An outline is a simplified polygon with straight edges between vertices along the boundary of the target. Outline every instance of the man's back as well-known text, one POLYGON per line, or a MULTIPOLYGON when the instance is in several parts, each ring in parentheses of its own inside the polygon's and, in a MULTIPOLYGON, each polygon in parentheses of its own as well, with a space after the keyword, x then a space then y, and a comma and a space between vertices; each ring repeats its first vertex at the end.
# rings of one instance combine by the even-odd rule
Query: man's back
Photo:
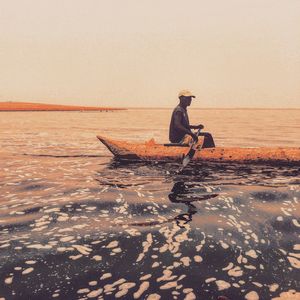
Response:
POLYGON ((178 127, 176 123, 176 118, 178 121, 179 119, 182 126, 189 130, 189 120, 188 115, 186 109, 185 109, 179 105, 178 104, 173 111, 170 124, 169 131, 169 140, 173 143, 179 143, 183 138, 186 133, 178 127))

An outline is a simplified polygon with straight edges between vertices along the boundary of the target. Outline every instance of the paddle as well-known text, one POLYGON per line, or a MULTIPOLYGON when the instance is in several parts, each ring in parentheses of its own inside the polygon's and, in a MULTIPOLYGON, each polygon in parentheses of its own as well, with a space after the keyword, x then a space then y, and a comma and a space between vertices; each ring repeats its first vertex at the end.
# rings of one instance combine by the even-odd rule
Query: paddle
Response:
MULTIPOLYGON (((197 149, 198 151, 202 149, 203 143, 202 144, 197 146, 197 142, 193 141, 188 152, 183 159, 182 164, 182 165, 179 172, 180 172, 187 166, 194 156, 195 152, 196 154, 197 149)), ((198 129, 196 135, 199 136, 201 129, 198 129)))

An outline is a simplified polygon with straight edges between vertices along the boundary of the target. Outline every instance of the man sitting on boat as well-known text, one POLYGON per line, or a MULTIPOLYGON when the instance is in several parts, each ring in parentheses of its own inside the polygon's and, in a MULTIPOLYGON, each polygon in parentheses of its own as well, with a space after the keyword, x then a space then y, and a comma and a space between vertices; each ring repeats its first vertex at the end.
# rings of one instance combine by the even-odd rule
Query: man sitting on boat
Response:
MULTIPOLYGON (((193 141, 198 142, 198 137, 196 134, 192 132, 192 129, 202 129, 205 127, 202 125, 190 125, 187 111, 187 107, 191 105, 192 98, 196 98, 190 91, 186 90, 180 91, 178 96, 180 101, 179 105, 175 107, 172 114, 169 131, 169 139, 171 143, 189 144, 193 141)), ((199 136, 204 136, 204 142, 202 148, 211 148, 215 147, 215 143, 211 134, 207 132, 200 132, 199 136)))

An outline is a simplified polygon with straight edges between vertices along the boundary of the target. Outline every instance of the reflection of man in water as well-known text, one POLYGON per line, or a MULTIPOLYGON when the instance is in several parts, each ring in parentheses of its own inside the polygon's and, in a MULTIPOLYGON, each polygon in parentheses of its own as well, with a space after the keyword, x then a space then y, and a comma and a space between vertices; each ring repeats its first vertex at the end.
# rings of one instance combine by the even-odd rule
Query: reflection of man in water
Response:
POLYGON ((195 205, 191 202, 200 201, 211 199, 217 197, 218 195, 217 193, 209 194, 202 194, 191 190, 195 186, 192 184, 186 184, 183 182, 176 182, 173 187, 170 194, 168 196, 169 200, 174 203, 182 203, 186 205, 187 205, 188 209, 187 213, 184 213, 177 216, 175 218, 177 225, 182 228, 186 224, 192 221, 192 217, 197 211, 197 207, 196 209, 195 205))
MULTIPOLYGON (((178 96, 180 101, 179 105, 175 108, 172 114, 171 123, 170 121, 169 138, 172 143, 176 143, 189 144, 193 140, 197 142, 198 138, 196 134, 191 131, 193 129, 201 129, 205 127, 202 125, 189 125, 189 119, 187 111, 187 107, 191 105, 192 98, 196 98, 191 92, 187 90, 180 91, 178 96)), ((203 132, 198 135, 204 136, 204 141, 203 148, 211 148, 215 147, 215 144, 213 138, 210 133, 203 132)))

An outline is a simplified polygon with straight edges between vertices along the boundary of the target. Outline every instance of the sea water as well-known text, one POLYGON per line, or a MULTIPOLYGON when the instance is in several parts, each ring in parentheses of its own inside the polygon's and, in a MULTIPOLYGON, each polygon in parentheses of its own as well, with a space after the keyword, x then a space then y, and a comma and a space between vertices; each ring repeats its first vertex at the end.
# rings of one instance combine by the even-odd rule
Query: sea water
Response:
MULTIPOLYGON (((299 166, 286 166, 215 164, 190 165, 182 174, 177 174, 179 163, 127 163, 115 161, 107 149, 96 139, 96 134, 123 140, 144 141, 153 138, 159 142, 166 142, 171 109, 131 109, 126 111, 106 112, 0 112, 0 299, 217 299, 222 296, 232 299, 285 299, 289 296, 299 299, 300 239, 300 171, 299 166)), ((259 146, 289 146, 300 147, 300 110, 190 110, 191 123, 205 125, 205 130, 212 133, 218 146, 254 147, 259 146)))

